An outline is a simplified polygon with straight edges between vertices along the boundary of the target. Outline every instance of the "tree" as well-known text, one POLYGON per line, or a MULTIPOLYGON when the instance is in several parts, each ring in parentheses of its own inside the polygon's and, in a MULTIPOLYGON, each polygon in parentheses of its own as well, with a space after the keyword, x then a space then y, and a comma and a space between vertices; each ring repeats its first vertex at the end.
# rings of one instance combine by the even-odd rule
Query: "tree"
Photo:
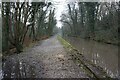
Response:
POLYGON ((68 36, 78 36, 84 38, 91 39, 104 42, 108 43, 117 44, 119 39, 118 36, 118 30, 120 25, 118 21, 119 21, 119 6, 120 6, 119 4, 120 2, 110 2, 112 3, 108 2, 78 2, 78 6, 75 7, 76 4, 68 4, 68 13, 64 13, 62 16, 61 22, 62 20, 63 24, 63 29, 62 27, 63 33, 70 35, 68 36), (66 17, 65 19, 66 15, 68 15, 67 18, 66 17))
MULTIPOLYGON (((30 3, 31 2, 3 2, 2 5, 2 10, 3 26, 3 37, 4 35, 3 40, 3 51, 6 51, 7 49, 7 53, 9 53, 9 49, 15 47, 18 54, 19 53, 22 51, 23 51, 24 42, 26 38, 26 36, 30 35, 31 36, 33 40, 38 40, 37 37, 38 39, 43 32, 41 31, 46 31, 43 33, 47 33, 47 29, 46 26, 47 26, 45 20, 46 20, 48 16, 47 16, 49 9, 49 8, 51 5, 50 1, 49 3, 41 2, 36 2, 38 3, 34 2, 30 3)), ((48 27, 50 30, 49 29, 49 33, 52 34, 53 29, 56 24, 55 17, 54 18, 55 13, 54 15, 54 10, 51 10, 52 12, 49 17, 50 17, 51 20, 48 20, 51 25, 48 26, 48 27)), ((47 34, 43 34, 43 36, 45 35, 47 34)))

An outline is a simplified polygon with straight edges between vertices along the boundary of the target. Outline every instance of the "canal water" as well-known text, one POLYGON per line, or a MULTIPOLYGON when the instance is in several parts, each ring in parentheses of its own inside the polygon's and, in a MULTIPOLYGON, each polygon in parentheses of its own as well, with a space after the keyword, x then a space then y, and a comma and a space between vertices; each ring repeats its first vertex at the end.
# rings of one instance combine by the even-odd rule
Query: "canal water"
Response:
POLYGON ((69 43, 70 43, 84 55, 87 59, 92 61, 92 62, 98 66, 102 67, 107 73, 108 75, 114 78, 118 77, 118 46, 104 43, 101 43, 96 41, 83 39, 79 38, 71 37, 67 37, 63 39, 67 40, 69 43))

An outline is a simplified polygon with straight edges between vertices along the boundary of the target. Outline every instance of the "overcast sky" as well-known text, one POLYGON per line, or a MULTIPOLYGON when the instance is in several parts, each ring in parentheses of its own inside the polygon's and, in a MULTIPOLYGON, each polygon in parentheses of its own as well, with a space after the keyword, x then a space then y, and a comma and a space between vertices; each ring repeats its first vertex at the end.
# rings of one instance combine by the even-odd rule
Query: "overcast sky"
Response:
POLYGON ((106 2, 107 2, 111 1, 116 2, 120 1, 120 0, 49 0, 47 1, 52 1, 53 2, 56 9, 56 14, 55 12, 57 21, 57 27, 61 27, 62 25, 62 24, 59 20, 62 18, 60 17, 62 13, 66 11, 67 7, 66 9, 68 3, 75 3, 75 1, 77 1, 84 2, 82 1, 87 2, 97 2, 98 1, 103 2, 101 1, 106 2))
POLYGON ((55 14, 57 21, 57 27, 61 27, 62 25, 60 21, 58 20, 62 19, 60 17, 62 13, 65 9, 66 4, 66 0, 52 0, 56 3, 54 3, 56 10, 55 12, 56 16, 55 14))
MULTIPOLYGON (((62 19, 60 17, 62 13, 66 11, 67 4, 72 2, 79 1, 89 1, 87 2, 93 1, 91 2, 98 1, 102 1, 100 0, 46 0, 52 2, 56 10, 55 12, 56 16, 55 14, 57 21, 57 27, 61 27, 62 25, 62 23, 58 20, 62 19)), ((44 0, 28 0, 31 1, 37 2, 42 1, 46 1, 44 0)), ((120 1, 120 0, 103 0, 106 1, 120 1)), ((17 1, 15 0, 2 0, 5 1, 17 1)), ((25 0, 21 0, 19 1, 23 1, 25 0)), ((1 3, 1 0, 0 1, 1 3)))
POLYGON ((57 21, 57 27, 61 27, 62 25, 62 24, 59 20, 62 18, 60 17, 62 13, 64 13, 66 10, 67 4, 72 2, 76 0, 49 0, 55 3, 52 5, 54 5, 56 9, 55 13, 56 15, 55 14, 57 21))

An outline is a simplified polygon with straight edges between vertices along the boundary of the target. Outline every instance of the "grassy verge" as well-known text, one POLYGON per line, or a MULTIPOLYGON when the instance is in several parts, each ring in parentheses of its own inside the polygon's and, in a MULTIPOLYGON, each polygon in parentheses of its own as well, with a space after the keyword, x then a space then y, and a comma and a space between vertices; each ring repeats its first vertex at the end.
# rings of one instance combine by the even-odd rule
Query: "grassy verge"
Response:
POLYGON ((81 64, 84 71, 85 71, 90 78, 94 78, 98 80, 100 80, 101 76, 103 79, 104 77, 108 80, 112 79, 109 77, 108 76, 106 72, 104 71, 103 71, 102 67, 100 71, 93 70, 95 69, 95 68, 99 70, 99 68, 97 68, 97 66, 93 63, 90 61, 86 60, 84 56, 81 54, 79 50, 78 50, 74 47, 68 42, 61 37, 62 36, 57 36, 58 39, 64 47, 69 54, 71 56, 72 56, 73 61, 81 67, 81 64), (98 73, 100 74, 97 74, 98 73))

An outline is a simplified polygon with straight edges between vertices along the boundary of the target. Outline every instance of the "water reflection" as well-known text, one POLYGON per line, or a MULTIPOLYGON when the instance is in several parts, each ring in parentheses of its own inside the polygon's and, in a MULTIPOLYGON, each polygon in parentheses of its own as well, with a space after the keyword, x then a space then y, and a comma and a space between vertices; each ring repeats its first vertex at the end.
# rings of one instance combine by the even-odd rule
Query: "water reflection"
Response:
POLYGON ((71 37, 66 37, 65 39, 68 41, 75 47, 89 60, 90 60, 97 65, 101 67, 112 77, 117 77, 118 75, 118 46, 108 44, 102 43, 97 42, 92 40, 87 40, 79 38, 71 37))
POLYGON ((2 71, 3 69, 2 73, 3 71, 2 75, 3 73, 3 78, 34 78, 35 76, 35 70, 34 72, 35 67, 28 64, 24 62, 20 61, 15 61, 12 59, 11 59, 8 61, 3 62, 3 67, 2 71))

